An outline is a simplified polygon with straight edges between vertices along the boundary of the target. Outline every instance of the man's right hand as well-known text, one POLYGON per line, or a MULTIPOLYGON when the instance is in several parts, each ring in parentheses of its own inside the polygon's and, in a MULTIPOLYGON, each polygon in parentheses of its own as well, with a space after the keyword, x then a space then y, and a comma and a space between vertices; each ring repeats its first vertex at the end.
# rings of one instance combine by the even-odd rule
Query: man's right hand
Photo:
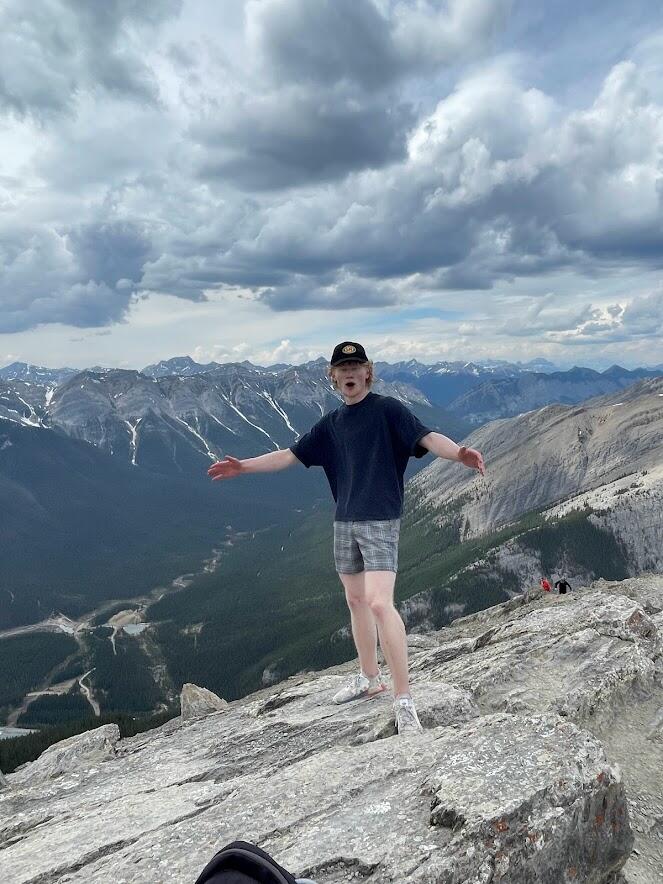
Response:
POLYGON ((224 459, 213 464, 208 470, 208 474, 214 481, 222 479, 232 478, 239 475, 243 472, 242 462, 236 458, 227 454, 224 459))

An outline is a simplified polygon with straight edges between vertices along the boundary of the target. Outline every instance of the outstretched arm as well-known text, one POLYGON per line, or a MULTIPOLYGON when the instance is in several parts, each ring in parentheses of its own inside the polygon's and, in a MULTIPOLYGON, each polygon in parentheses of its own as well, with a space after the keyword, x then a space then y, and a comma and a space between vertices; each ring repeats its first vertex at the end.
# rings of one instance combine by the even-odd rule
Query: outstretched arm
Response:
POLYGON ((212 480, 228 479, 244 474, 270 472, 282 470, 298 462, 297 458, 290 449, 282 449, 252 458, 241 460, 228 455, 221 461, 214 463, 207 471, 212 480))
POLYGON ((459 446, 449 438, 437 432, 430 432, 419 441, 421 445, 437 457, 460 462, 470 468, 476 469, 485 476, 485 468, 482 455, 479 451, 463 446, 459 446))

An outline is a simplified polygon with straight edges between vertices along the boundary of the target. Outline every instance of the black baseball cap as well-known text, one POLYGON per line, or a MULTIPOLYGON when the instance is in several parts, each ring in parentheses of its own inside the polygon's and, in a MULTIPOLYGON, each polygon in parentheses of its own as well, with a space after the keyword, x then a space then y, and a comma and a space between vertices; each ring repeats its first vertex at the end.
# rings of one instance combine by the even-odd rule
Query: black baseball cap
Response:
POLYGON ((344 341, 336 345, 333 352, 330 363, 332 367, 348 361, 356 361, 365 363, 369 361, 363 346, 355 342, 344 341))

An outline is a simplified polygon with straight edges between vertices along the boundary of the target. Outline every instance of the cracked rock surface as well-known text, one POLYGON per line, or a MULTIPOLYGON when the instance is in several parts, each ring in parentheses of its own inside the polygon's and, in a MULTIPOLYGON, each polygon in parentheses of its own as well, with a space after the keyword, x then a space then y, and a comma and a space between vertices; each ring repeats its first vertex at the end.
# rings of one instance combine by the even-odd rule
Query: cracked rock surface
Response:
POLYGON ((532 592, 462 620, 439 632, 411 638, 412 690, 425 733, 407 740, 395 736, 390 697, 384 695, 338 707, 330 701, 356 663, 301 675, 230 704, 204 718, 176 719, 156 730, 125 740, 93 732, 52 747, 39 759, 7 777, 8 787, 0 791, 0 879, 8 884, 59 882, 192 882, 216 850, 237 837, 260 844, 293 873, 325 884, 407 882, 417 883, 566 882, 649 884, 660 881, 663 812, 662 577, 648 576, 617 583, 600 582, 565 597, 532 592))

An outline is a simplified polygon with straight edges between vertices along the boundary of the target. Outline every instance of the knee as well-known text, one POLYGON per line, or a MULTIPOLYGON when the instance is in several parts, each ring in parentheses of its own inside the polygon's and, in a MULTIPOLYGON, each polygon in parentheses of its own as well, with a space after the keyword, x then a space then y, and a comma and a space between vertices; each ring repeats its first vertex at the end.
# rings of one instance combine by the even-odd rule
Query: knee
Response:
POLYGON ((364 593, 346 592, 346 600, 349 608, 352 611, 358 610, 367 606, 366 598, 364 593))
POLYGON ((373 615, 378 622, 382 622, 389 614, 393 608, 393 605, 390 600, 372 597, 367 600, 367 603, 373 615))

